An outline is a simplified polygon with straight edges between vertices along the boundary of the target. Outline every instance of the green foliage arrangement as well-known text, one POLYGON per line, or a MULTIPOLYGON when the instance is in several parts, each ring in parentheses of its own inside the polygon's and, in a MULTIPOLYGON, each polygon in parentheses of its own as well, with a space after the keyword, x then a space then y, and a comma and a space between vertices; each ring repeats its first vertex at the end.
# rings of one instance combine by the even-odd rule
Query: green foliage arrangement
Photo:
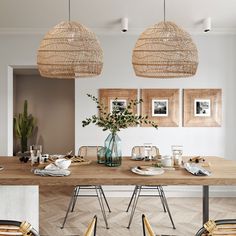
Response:
POLYGON ((36 120, 31 114, 28 114, 28 103, 26 99, 24 102, 24 109, 23 113, 19 113, 18 115, 14 117, 14 129, 16 137, 20 139, 21 145, 21 151, 23 154, 26 150, 27 151, 28 138, 32 135, 34 128, 35 128, 36 120))
POLYGON ((123 129, 141 124, 149 124, 153 126, 153 127, 157 129, 158 125, 154 122, 148 120, 148 116, 144 117, 140 115, 136 115, 132 113, 132 109, 140 103, 143 102, 142 99, 138 100, 131 100, 128 104, 124 109, 119 109, 119 107, 115 106, 113 110, 109 113, 107 113, 107 107, 100 103, 96 97, 91 95, 92 94, 87 94, 87 96, 91 98, 97 105, 97 107, 100 113, 100 116, 94 115, 90 118, 86 118, 86 119, 82 121, 82 126, 84 127, 92 123, 102 128, 103 131, 109 130, 111 133, 115 133, 123 129))

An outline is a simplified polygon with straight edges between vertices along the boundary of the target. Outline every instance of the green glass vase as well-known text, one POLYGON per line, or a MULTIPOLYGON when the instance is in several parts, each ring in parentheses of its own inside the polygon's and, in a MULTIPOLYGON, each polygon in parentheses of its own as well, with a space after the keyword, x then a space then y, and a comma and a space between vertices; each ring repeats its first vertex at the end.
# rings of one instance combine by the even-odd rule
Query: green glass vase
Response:
POLYGON ((119 137, 116 133, 110 133, 106 139, 105 142, 105 165, 112 167, 116 167, 121 165, 122 153, 121 143, 121 139, 119 137))

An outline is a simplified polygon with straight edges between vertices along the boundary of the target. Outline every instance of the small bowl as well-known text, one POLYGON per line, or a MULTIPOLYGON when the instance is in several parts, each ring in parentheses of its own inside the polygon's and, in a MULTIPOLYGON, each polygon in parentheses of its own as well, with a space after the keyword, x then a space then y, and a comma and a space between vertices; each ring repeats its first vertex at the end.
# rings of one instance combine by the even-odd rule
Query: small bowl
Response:
POLYGON ((172 157, 167 155, 163 156, 161 158, 161 163, 163 166, 164 167, 172 167, 172 157))
POLYGON ((71 164, 71 160, 61 159, 57 159, 55 162, 55 166, 56 164, 59 168, 64 169, 68 169, 68 168, 71 164))

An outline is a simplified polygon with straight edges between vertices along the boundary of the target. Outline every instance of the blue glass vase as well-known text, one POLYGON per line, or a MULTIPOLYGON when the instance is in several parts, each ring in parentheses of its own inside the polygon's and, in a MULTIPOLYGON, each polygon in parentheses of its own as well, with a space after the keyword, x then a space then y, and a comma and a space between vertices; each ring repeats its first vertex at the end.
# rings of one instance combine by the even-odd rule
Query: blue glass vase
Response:
POLYGON ((110 133, 106 139, 105 142, 105 165, 112 167, 116 167, 121 165, 122 152, 121 145, 121 140, 117 134, 115 133, 110 133))

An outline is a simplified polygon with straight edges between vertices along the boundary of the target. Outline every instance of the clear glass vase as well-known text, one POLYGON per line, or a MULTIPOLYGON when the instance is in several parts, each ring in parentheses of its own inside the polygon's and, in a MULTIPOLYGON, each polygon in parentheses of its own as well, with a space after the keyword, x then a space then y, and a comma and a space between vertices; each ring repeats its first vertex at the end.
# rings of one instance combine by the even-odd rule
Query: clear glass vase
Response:
POLYGON ((121 165, 122 152, 121 147, 121 140, 117 134, 115 133, 110 133, 106 139, 105 142, 105 165, 112 167, 116 167, 121 165))

